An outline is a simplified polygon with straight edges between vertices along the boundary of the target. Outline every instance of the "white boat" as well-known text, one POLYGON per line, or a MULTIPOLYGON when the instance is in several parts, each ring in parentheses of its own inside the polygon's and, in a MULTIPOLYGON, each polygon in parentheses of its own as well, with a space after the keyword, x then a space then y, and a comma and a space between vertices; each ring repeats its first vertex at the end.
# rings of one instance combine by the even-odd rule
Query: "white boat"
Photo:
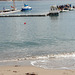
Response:
POLYGON ((26 4, 24 4, 24 5, 21 9, 21 11, 32 10, 32 7, 31 7, 26 4))
POLYGON ((50 10, 48 15, 53 16, 58 16, 59 15, 59 11, 57 9, 56 5, 53 6, 52 7, 51 5, 50 10))
POLYGON ((0 15, 5 15, 13 13, 20 12, 20 10, 13 10, 15 11, 4 12, 0 12, 0 15))
POLYGON ((60 10, 60 12, 66 12, 70 10, 66 10, 62 9, 64 10, 60 10))
POLYGON ((70 8, 69 11, 71 11, 75 10, 75 8, 70 8))
POLYGON ((67 10, 62 9, 64 10, 60 10, 60 12, 64 12, 71 11, 75 10, 74 8, 70 8, 67 10))
POLYGON ((20 10, 17 10, 15 7, 15 0, 13 0, 13 6, 10 7, 13 9, 7 9, 3 8, 3 10, 0 10, 0 15, 4 15, 12 13, 20 12, 20 10))

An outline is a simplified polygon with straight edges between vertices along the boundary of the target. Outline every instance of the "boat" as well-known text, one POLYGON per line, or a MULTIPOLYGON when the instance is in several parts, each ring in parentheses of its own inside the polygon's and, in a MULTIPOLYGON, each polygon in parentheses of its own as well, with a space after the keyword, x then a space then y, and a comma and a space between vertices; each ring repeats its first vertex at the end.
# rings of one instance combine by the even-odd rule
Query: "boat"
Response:
POLYGON ((60 10, 60 12, 66 12, 70 10, 66 10, 62 9, 64 10, 60 10))
POLYGON ((54 5, 50 7, 50 10, 48 14, 46 15, 53 16, 58 16, 59 14, 59 10, 58 12, 57 7, 58 6, 54 5))
POLYGON ((61 12, 65 12, 74 10, 75 9, 71 7, 71 4, 64 4, 66 5, 61 5, 57 6, 57 9, 61 12))
POLYGON ((75 8, 72 7, 68 10, 71 11, 75 10, 75 8))
POLYGON ((31 7, 26 4, 24 4, 24 5, 21 9, 21 11, 32 10, 32 7, 31 7))
POLYGON ((11 9, 6 9, 4 6, 2 11, 1 9, 0 11, 0 15, 4 15, 17 12, 20 12, 20 10, 17 10, 15 7, 15 0, 13 0, 13 6, 11 6, 11 9))
POLYGON ((12 11, 14 10, 6 11, 10 9, 8 9, 5 11, 0 11, 0 15, 5 15, 13 13, 20 12, 20 10, 19 10, 12 11))

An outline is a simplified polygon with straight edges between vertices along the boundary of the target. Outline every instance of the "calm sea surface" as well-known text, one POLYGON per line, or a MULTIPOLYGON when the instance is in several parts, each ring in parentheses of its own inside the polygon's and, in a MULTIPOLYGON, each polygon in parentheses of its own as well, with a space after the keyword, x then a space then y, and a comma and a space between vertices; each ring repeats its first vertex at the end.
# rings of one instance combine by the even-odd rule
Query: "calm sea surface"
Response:
MULTIPOLYGON (((5 65, 8 63, 6 62, 11 62, 10 64, 10 66, 12 62, 17 63, 15 62, 20 62, 21 65, 22 61, 24 65, 24 61, 28 60, 32 60, 30 62, 32 65, 48 69, 53 69, 51 68, 60 69, 75 69, 75 11, 68 11, 70 12, 66 12, 60 13, 58 17, 48 17, 50 16, 42 17, 0 17, 0 65, 5 65), (26 24, 23 23, 26 22, 26 24)), ((17 9, 21 9, 21 8, 23 5, 25 3, 32 7, 32 10, 30 11, 14 13, 17 14, 41 14, 49 12, 51 4, 52 5, 72 4, 72 6, 75 5, 75 0, 49 0, 47 1, 20 1, 15 3, 17 9)), ((9 10, 13 3, 11 2, 2 2, 1 0, 0 5, 0 10, 4 9, 2 8, 4 7, 9 10)))

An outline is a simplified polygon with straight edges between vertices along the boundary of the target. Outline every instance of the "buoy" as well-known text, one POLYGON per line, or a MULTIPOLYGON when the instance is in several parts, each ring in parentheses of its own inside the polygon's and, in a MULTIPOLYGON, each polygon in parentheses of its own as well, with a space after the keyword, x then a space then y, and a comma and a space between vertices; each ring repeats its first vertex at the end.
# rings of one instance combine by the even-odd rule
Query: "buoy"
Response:
POLYGON ((23 23, 26 24, 26 22, 23 23))

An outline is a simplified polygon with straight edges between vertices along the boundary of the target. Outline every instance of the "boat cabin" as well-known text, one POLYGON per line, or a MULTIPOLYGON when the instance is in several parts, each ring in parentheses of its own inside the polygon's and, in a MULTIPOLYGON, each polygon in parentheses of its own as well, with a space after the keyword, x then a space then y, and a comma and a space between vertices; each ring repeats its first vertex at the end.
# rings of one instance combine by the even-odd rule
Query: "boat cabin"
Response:
POLYGON ((57 10, 57 6, 55 5, 53 6, 52 7, 51 5, 50 10, 53 11, 57 10))

